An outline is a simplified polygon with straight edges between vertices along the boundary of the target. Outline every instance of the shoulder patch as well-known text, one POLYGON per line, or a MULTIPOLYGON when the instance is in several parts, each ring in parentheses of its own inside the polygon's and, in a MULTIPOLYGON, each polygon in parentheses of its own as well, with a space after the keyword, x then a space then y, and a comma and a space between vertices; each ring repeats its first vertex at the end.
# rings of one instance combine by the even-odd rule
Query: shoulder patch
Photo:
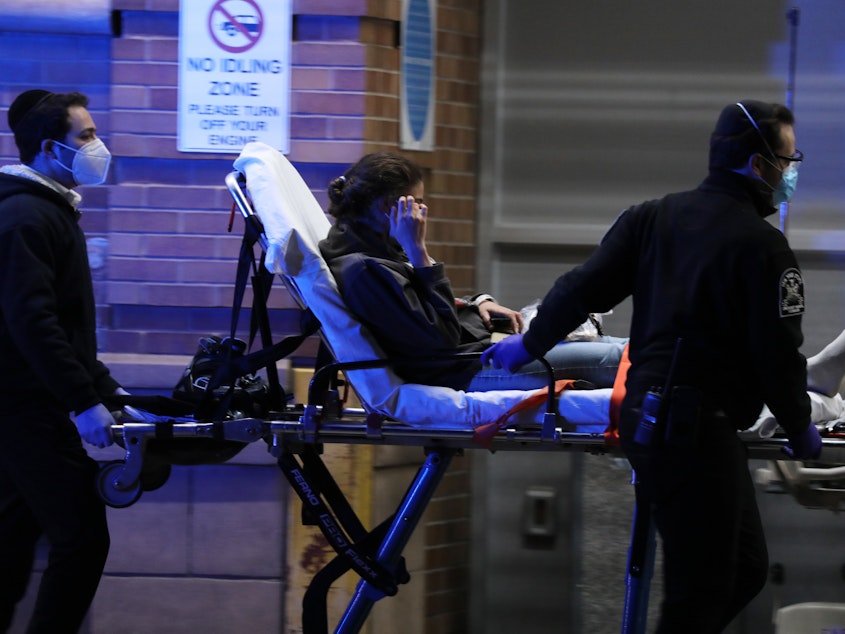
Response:
POLYGON ((780 278, 779 285, 779 307, 780 317, 789 317, 803 314, 805 309, 804 286, 803 278, 800 271, 795 268, 789 268, 783 272, 780 278))

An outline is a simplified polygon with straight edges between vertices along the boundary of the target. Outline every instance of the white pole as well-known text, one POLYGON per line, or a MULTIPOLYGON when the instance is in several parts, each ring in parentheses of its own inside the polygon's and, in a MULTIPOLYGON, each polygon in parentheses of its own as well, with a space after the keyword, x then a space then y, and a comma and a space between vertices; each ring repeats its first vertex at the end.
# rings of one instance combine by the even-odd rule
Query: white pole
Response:
MULTIPOLYGON (((794 107, 794 98, 796 66, 797 33, 799 21, 799 10, 796 6, 787 11, 786 16, 790 31, 789 52, 787 84, 785 100, 785 104, 791 111, 794 107)), ((786 234, 789 209, 789 202, 787 201, 780 204, 779 211, 780 229, 782 233, 786 234)))

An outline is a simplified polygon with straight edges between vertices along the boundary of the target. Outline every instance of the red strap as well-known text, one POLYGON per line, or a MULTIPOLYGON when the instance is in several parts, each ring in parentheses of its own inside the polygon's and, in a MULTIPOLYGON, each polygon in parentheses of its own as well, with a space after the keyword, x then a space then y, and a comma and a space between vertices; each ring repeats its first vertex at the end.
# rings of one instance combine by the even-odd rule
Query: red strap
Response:
POLYGON ((228 232, 230 233, 232 232, 235 214, 236 206, 234 202, 233 202, 230 214, 228 225, 228 232))
POLYGON ((604 433, 605 443, 611 445, 619 445, 619 435, 618 426, 621 404, 626 392, 626 380, 628 371, 631 365, 628 354, 629 347, 627 343, 624 348, 613 386, 609 410, 609 424, 604 433))
MULTIPOLYGON (((628 371, 631 365, 628 354, 629 348, 626 343, 620 362, 614 382, 609 409, 609 424, 604 433, 605 443, 611 445, 619 445, 618 423, 620 410, 626 391, 626 380, 628 371)), ((540 405, 547 400, 548 388, 542 388, 527 398, 514 405, 494 422, 481 425, 475 429, 473 436, 473 443, 489 449, 496 434, 506 425, 509 418, 517 412, 540 405)), ((554 394, 558 395, 573 384, 576 380, 567 379, 555 381, 554 394)))
MULTIPOLYGON (((537 406, 547 401, 548 387, 538 390, 530 396, 514 405, 494 422, 481 425, 475 428, 473 436, 473 442, 485 448, 489 448, 491 446, 494 436, 506 425, 509 418, 514 414, 529 408, 537 406)), ((565 389, 575 383, 575 380, 567 379, 556 381, 554 385, 554 394, 558 395, 565 389)))

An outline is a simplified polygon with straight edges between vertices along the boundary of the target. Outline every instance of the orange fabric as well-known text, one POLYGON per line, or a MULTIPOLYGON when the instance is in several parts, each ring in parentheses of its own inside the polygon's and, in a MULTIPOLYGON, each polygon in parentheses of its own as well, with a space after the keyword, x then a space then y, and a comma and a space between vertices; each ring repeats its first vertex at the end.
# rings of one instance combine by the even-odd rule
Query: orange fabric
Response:
POLYGON ((631 365, 628 354, 628 350, 629 346, 626 344, 616 375, 612 391, 609 412, 609 424, 604 434, 606 444, 615 445, 619 444, 619 435, 618 426, 621 404, 626 392, 626 380, 628 371, 631 365))
MULTIPOLYGON (((605 443, 611 445, 619 445, 618 423, 621 404, 626 392, 626 380, 628 371, 631 365, 628 354, 628 344, 625 345, 614 382, 609 409, 609 424, 604 433, 605 443)), ((527 398, 512 407, 494 422, 481 425, 474 430, 473 443, 489 449, 496 434, 505 426, 512 415, 523 410, 540 405, 547 400, 548 388, 542 388, 527 398)), ((557 395, 574 384, 576 380, 568 379, 555 381, 554 394, 557 395)))
MULTIPOLYGON (((533 394, 512 407, 494 422, 481 425, 475 428, 473 436, 473 442, 485 448, 489 448, 492 443, 494 436, 506 425, 509 418, 514 414, 529 408, 534 407, 546 402, 548 393, 548 388, 542 388, 533 394)), ((554 387, 554 394, 559 395, 562 391, 575 383, 575 380, 567 379, 556 381, 554 387)))

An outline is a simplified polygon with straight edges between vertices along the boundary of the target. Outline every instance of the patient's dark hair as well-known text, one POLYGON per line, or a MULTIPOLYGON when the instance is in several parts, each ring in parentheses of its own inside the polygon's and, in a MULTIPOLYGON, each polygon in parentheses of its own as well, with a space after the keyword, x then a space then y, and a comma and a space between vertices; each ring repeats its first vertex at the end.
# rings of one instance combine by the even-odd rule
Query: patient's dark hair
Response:
POLYGON ((352 218, 365 215, 375 201, 397 199, 423 180, 423 174, 420 168, 410 160, 400 155, 388 152, 377 152, 365 155, 345 172, 343 176, 333 179, 328 185, 328 195, 330 202, 328 213, 337 218, 352 218))

